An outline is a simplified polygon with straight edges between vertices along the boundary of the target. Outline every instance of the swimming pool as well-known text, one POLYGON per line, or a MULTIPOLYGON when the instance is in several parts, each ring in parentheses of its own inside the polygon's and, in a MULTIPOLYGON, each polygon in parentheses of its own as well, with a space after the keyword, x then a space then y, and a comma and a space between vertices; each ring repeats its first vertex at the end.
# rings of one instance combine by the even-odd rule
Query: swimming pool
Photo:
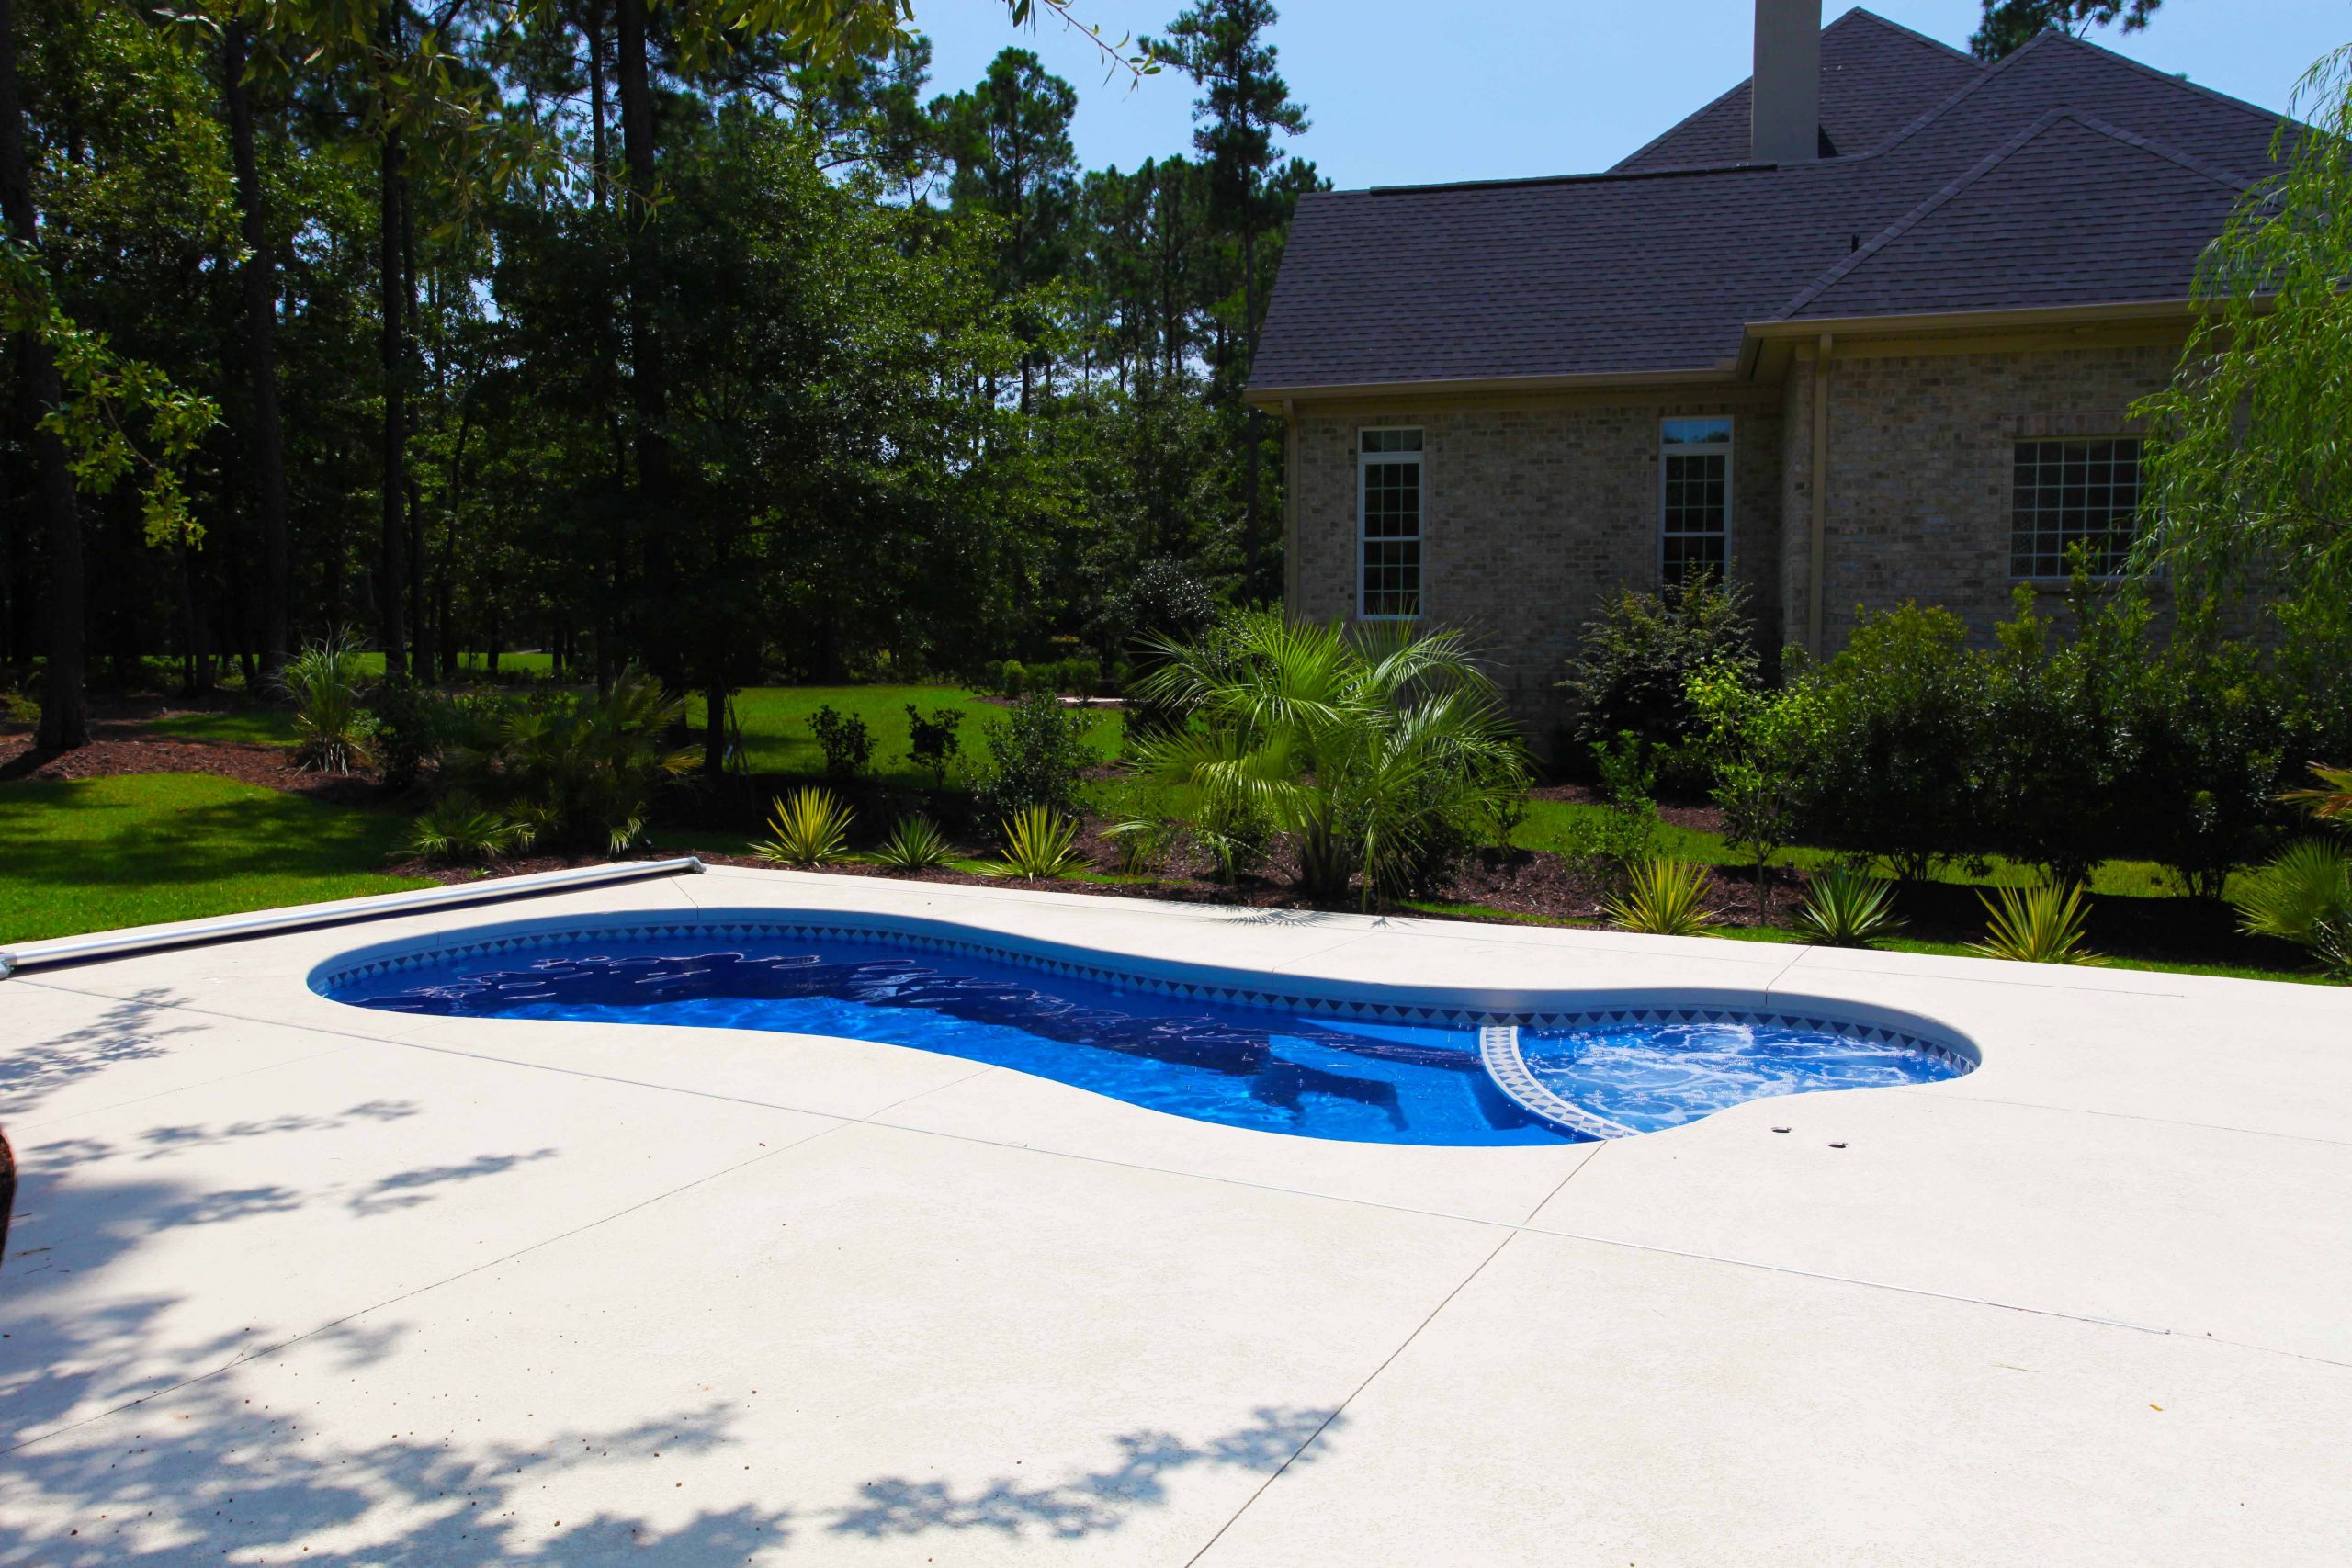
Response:
POLYGON ((1551 998, 1552 1009, 1502 1014, 1442 995, 1351 1000, 1271 991, 1269 978, 1027 950, 953 930, 879 930, 771 919, 566 926, 454 933, 434 946, 353 955, 313 975, 312 987, 336 1001, 405 1013, 729 1028, 882 1042, 1002 1066, 1196 1120, 1293 1135, 1396 1145, 1535 1145, 1658 1130, 1764 1095, 1937 1081, 1969 1068, 1963 1051, 1907 1031, 1722 1008, 1577 1010, 1573 994, 1551 998), (1514 1037, 1525 1073, 1497 1073, 1480 1045, 1482 1025, 1524 1024, 1514 1037))

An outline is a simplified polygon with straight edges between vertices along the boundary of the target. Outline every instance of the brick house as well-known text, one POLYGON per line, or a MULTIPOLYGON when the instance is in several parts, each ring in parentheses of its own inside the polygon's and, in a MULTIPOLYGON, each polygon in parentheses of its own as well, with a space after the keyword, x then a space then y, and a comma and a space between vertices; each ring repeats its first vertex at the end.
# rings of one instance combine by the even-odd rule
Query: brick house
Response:
POLYGON ((1302 200, 1271 301, 1249 397, 1287 425, 1286 603, 1310 619, 1423 618, 1470 628, 1539 744, 1561 712, 1554 687, 1578 628, 1606 592, 1711 567, 1747 584, 1766 639, 1834 651, 1856 614, 1916 599, 1953 608, 1980 630, 2006 614, 2017 581, 2056 584, 2074 539, 2117 556, 2138 506, 2139 455, 2128 407, 2168 380, 2183 344, 2197 260, 2250 183, 2267 175, 2278 118, 2058 33, 1991 65, 1859 9, 1821 30, 1819 0, 1758 0, 1754 75, 1600 175, 1317 194, 1302 200))

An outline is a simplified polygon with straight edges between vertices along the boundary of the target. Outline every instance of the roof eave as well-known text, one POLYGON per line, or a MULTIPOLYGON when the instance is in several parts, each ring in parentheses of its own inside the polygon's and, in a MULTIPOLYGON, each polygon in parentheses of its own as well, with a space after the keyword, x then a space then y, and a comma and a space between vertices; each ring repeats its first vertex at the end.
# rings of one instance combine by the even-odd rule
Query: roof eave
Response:
POLYGON ((1814 338, 1824 333, 1852 335, 2068 326, 2124 321, 2180 321, 2185 327, 2193 317, 2213 308, 2187 299, 2165 300, 2092 302, 2053 306, 1770 319, 1747 323, 1744 331, 1751 339, 1814 338))
POLYGON ((1745 378, 1742 360, 1735 357, 1699 367, 1650 371, 1613 371, 1553 375, 1391 380, 1354 383, 1251 384, 1245 392, 1246 402, 1277 412, 1289 403, 1304 400, 1415 397, 1646 388, 1730 383, 1745 378))

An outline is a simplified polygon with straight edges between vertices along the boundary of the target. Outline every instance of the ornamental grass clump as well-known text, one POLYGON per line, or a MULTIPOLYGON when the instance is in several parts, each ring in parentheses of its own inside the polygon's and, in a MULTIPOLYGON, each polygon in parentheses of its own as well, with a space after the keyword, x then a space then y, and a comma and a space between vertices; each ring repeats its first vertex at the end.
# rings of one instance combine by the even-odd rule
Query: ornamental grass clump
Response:
POLYGON ((1978 895, 1990 918, 1985 941, 1971 944, 1971 950, 1984 956, 2030 963, 2098 966, 2107 961, 2086 947, 2087 909, 2080 882, 2064 884, 2045 883, 2023 889, 2003 887, 1994 890, 1998 897, 1978 895))
POLYGON ((1881 879, 1841 867, 1812 882, 1793 922, 1794 929, 1810 943, 1835 947, 1871 948, 1899 931, 1903 923, 1894 913, 1894 886, 1881 879))
POLYGON ((873 864, 895 872, 909 875, 945 865, 952 857, 952 847, 943 832, 929 818, 919 814, 899 818, 888 839, 868 857, 873 864))
POLYGON ((1718 914, 1707 906, 1712 879, 1707 866, 1666 857, 1653 857, 1629 868, 1625 891, 1609 900, 1604 909, 1612 928, 1643 934, 1671 936, 1700 936, 1718 921, 1718 914))
POLYGON ((782 865, 815 866, 846 859, 846 840, 854 816, 849 807, 828 790, 808 785, 773 802, 769 838, 752 845, 753 853, 765 862, 782 865))
POLYGON ((279 688, 295 705, 295 723, 302 737, 295 753, 296 767, 306 771, 346 773, 369 761, 370 719, 361 701, 365 676, 362 652, 356 642, 340 631, 308 645, 286 663, 278 676, 279 688))
POLYGON ((1083 867, 1086 859, 1075 845, 1077 823, 1042 805, 1023 809, 1006 819, 1002 825, 1001 859, 988 863, 983 869, 990 875, 1037 880, 1067 877, 1083 867))

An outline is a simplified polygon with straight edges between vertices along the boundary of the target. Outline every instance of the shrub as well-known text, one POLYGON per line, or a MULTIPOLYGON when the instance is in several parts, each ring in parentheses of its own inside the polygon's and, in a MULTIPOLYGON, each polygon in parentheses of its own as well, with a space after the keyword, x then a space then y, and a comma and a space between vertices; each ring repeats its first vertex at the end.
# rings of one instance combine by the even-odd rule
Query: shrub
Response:
POLYGON ((1608 901, 1605 913, 1613 928, 1644 934, 1676 936, 1697 936, 1717 921, 1717 915, 1705 906, 1712 881, 1707 867, 1676 859, 1653 857, 1631 867, 1624 891, 1608 901))
POLYGON ((1114 637, 1148 639, 1163 643, 1186 643, 1197 638, 1217 617, 1217 604, 1210 589, 1171 558, 1159 558, 1142 563, 1110 601, 1108 626, 1114 637))
POLYGON ((466 789, 511 818, 534 824, 537 842, 553 847, 623 854, 639 842, 657 792, 664 783, 693 769, 700 758, 696 750, 666 750, 666 737, 683 718, 683 700, 664 697, 658 682, 631 671, 606 691, 487 706, 456 716, 467 738, 444 749, 442 774, 453 787, 466 789))
POLYGON ((888 840, 869 857, 875 864, 909 875, 947 864, 954 852, 946 838, 929 818, 920 815, 899 817, 888 840))
POLYGON ((773 801, 768 838, 751 846, 760 859, 776 864, 813 866, 844 859, 847 834, 854 819, 853 811, 829 791, 808 785, 773 801))
POLYGON ((1075 846, 1076 822, 1045 806, 1033 806, 1018 811, 1004 821, 1001 831, 1001 859, 985 866, 989 874, 1027 879, 1051 879, 1068 876, 1083 866, 1086 861, 1075 846))
POLYGON ((287 662, 278 675, 280 688, 295 704, 295 722, 302 737, 295 754, 296 766, 308 771, 346 773, 370 760, 370 724, 361 704, 364 677, 361 649, 345 633, 337 632, 307 646, 287 662))
POLYGON ((1752 682, 1760 667, 1743 590, 1703 574, 1662 593, 1623 589, 1584 629, 1560 687, 1572 694, 1577 708, 1577 735, 1588 744, 1611 740, 1624 731, 1636 735, 1645 747, 1659 750, 1675 781, 1686 782, 1692 776, 1679 750, 1699 734, 1699 722, 1688 701, 1690 680, 1702 671, 1723 671, 1752 682))
POLYGON ((2291 845, 2261 869, 2233 898, 2245 931, 2290 942, 2308 949, 2329 971, 2352 976, 2352 857, 2334 844, 2313 840, 2291 845))
POLYGON ((1799 676, 1783 699, 1812 704, 1807 718, 1813 752, 1794 818, 1801 842, 1884 859, 1906 880, 1923 877, 1939 858, 1982 853, 1986 839, 1983 804, 1987 757, 1987 695, 1984 666, 1968 654, 1962 623, 1948 611, 1909 605, 1863 617, 1838 656, 1799 676))
POLYGON ((405 676, 388 678, 379 683, 370 698, 371 747, 387 786, 405 791, 417 784, 426 764, 438 761, 446 728, 442 704, 429 688, 405 676))
POLYGON ((999 692, 1004 696, 1017 698, 1029 689, 1031 682, 1029 673, 1025 666, 1019 660, 1005 660, 998 670, 999 692))
POLYGON ((1648 804, 1654 797, 1658 769, 1656 756, 1645 745, 1640 734, 1625 729, 1611 739, 1596 740, 1591 745, 1598 795, 1608 804, 1628 806, 1648 804))
POLYGON ((926 716, 910 704, 905 705, 910 739, 908 761, 932 773, 934 787, 944 787, 948 770, 960 750, 958 730, 964 716, 963 710, 948 707, 936 707, 926 716))
POLYGON ((808 721, 822 753, 825 774, 837 779, 851 777, 865 770, 871 759, 875 742, 866 721, 859 715, 842 715, 828 705, 820 707, 808 721))
POLYGON ((2004 886, 1994 890, 1996 897, 1978 894, 1990 918, 1985 941, 1971 944, 1972 951, 1985 956, 2030 963, 2096 965, 2105 962, 2086 948, 2087 910, 2080 884, 2045 883, 2021 890, 2004 886))
POLYGON ((991 726, 990 754, 978 769, 975 794, 982 811, 1005 818, 1032 807, 1043 807, 1062 815, 1076 815, 1079 776, 1096 760, 1084 739, 1091 720, 1083 712, 1068 708, 1049 693, 1034 693, 1019 701, 1004 720, 991 726))
POLYGON ((1624 894, 1632 869, 1653 859, 1659 824, 1655 809, 1645 802, 1577 814, 1569 819, 1560 851, 1571 872, 1597 892, 1602 906, 1624 894))
POLYGON ((1902 923, 1894 915, 1891 885, 1849 868, 1839 868, 1811 883, 1794 921, 1795 930, 1812 943, 1832 947, 1868 948, 1898 932, 1902 923))
POLYGON ((0 725, 11 728, 31 728, 38 725, 40 711, 38 701, 15 686, 0 689, 0 725))
POLYGON ((411 850, 423 858, 439 864, 481 864, 528 847, 534 835, 530 825, 497 813, 464 790, 450 791, 418 818, 408 842, 411 850))

